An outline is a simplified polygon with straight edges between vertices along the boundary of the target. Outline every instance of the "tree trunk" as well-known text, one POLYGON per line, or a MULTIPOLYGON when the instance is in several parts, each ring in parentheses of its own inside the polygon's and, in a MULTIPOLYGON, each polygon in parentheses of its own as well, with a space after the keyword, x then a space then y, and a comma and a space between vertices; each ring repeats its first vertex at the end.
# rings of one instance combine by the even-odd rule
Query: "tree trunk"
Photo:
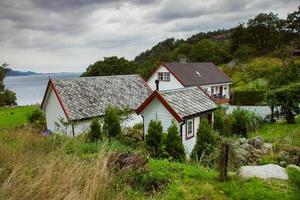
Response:
POLYGON ((221 147, 220 164, 220 173, 219 177, 220 181, 224 181, 228 180, 228 176, 227 174, 228 170, 228 166, 229 150, 229 145, 223 142, 222 143, 221 147))

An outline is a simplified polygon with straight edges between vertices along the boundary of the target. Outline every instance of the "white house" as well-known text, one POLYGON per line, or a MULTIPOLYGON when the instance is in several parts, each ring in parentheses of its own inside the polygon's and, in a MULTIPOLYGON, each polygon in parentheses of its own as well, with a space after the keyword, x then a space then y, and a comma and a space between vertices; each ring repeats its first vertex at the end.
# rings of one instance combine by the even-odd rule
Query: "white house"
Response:
POLYGON ((192 62, 188 63, 184 62, 173 62, 169 63, 165 62, 159 65, 147 81, 152 90, 161 90, 159 91, 174 89, 189 87, 194 86, 200 86, 219 103, 228 103, 230 96, 229 88, 233 81, 222 71, 218 67, 212 63, 200 63, 192 62))
POLYGON ((147 134, 148 126, 151 120, 157 120, 161 121, 164 133, 165 131, 166 133, 173 120, 175 121, 180 131, 181 136, 187 155, 191 153, 196 141, 196 133, 200 122, 202 118, 208 118, 209 122, 213 124, 213 112, 217 107, 216 103, 212 100, 210 96, 205 93, 201 88, 197 86, 192 87, 160 91, 154 91, 143 103, 136 111, 137 113, 142 115, 144 120, 144 134, 147 134))
POLYGON ((104 116, 106 107, 110 105, 119 108, 126 108, 132 110, 132 113, 128 121, 124 122, 123 126, 131 126, 136 123, 142 122, 142 117, 136 115, 135 110, 148 98, 152 91, 145 81, 138 75, 122 75, 118 76, 109 76, 87 77, 59 80, 51 80, 50 78, 41 106, 42 110, 44 111, 46 116, 47 128, 53 132, 64 132, 71 136, 75 136, 89 129, 91 118, 100 117, 104 116))

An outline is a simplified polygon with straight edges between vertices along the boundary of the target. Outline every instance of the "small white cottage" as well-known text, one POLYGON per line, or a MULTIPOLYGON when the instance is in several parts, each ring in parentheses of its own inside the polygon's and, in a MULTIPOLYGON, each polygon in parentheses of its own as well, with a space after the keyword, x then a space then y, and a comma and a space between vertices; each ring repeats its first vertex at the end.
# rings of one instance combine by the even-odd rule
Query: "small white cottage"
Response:
POLYGON ((121 109, 126 108, 132 110, 132 113, 128 121, 124 122, 123 126, 131 126, 136 123, 142 122, 142 117, 136 115, 135 111, 145 100, 150 95, 152 91, 144 80, 138 75, 121 75, 117 76, 109 76, 87 77, 76 78, 60 80, 54 80, 50 79, 41 105, 42 110, 45 112, 47 125, 48 129, 53 132, 64 132, 71 136, 75 136, 88 130, 90 126, 91 119, 97 117, 103 117, 105 112, 106 107, 110 105, 121 109))
POLYGON ((228 103, 230 98, 230 86, 233 82, 228 76, 215 65, 211 62, 207 63, 189 62, 182 61, 180 62, 164 62, 158 65, 158 66, 147 81, 152 90, 161 90, 159 91, 167 90, 176 89, 194 86, 199 86, 207 92, 216 102, 221 103, 228 103))
POLYGON ((195 86, 191 87, 178 89, 159 91, 154 91, 144 102, 137 110, 137 114, 142 114, 144 121, 144 134, 147 134, 148 126, 151 120, 157 120, 161 121, 163 127, 163 131, 166 132, 173 120, 176 122, 181 135, 182 141, 184 145, 186 153, 189 155, 194 147, 196 140, 196 133, 200 122, 202 118, 207 118, 210 123, 213 123, 213 112, 217 107, 216 103, 214 102, 208 94, 199 87, 195 86))

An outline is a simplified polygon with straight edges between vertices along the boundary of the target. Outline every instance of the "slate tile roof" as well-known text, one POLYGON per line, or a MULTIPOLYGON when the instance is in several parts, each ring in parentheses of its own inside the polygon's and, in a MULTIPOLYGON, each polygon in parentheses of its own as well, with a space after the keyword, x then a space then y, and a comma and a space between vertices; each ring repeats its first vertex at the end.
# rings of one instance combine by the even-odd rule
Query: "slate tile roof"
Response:
POLYGON ((191 86, 206 85, 212 84, 227 83, 232 83, 233 81, 222 71, 214 64, 210 62, 206 63, 190 62, 186 63, 174 62, 163 62, 165 63, 161 63, 166 66, 170 72, 174 74, 185 87, 191 86))
POLYGON ((161 95, 169 104, 182 118, 190 116, 196 114, 200 113, 217 108, 217 106, 215 102, 202 90, 198 87, 187 87, 187 88, 172 90, 158 91, 161 95))
POLYGON ((152 92, 143 79, 138 75, 120 75, 118 76, 109 76, 87 77, 83 77, 71 79, 53 80, 53 83, 58 94, 69 116, 69 120, 80 120, 104 115, 105 109, 109 105, 120 108, 128 108, 134 111, 152 92))

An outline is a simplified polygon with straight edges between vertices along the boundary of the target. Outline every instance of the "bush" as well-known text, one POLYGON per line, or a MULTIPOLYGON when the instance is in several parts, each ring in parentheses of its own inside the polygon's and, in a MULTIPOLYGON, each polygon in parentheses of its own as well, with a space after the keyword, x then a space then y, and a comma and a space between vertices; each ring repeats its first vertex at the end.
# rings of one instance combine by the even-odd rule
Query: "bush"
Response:
POLYGON ((261 126, 263 122, 262 118, 255 113, 253 112, 248 111, 239 107, 237 109, 233 110, 232 114, 229 117, 230 124, 231 128, 231 133, 242 137, 246 137, 246 139, 248 135, 246 134, 250 131, 254 131, 258 130, 261 126))
POLYGON ((300 190, 300 170, 296 169, 297 168, 288 167, 287 173, 288 171, 289 182, 300 190))
POLYGON ((226 119, 224 117, 225 113, 221 110, 223 109, 219 108, 214 112, 214 122, 213 127, 215 131, 216 131, 221 135, 225 135, 225 124, 224 120, 226 119))
POLYGON ((201 118, 200 121, 199 127, 197 131, 197 136, 196 143, 193 150, 192 149, 191 157, 192 159, 197 161, 201 160, 206 157, 210 155, 213 151, 216 144, 216 138, 214 134, 213 133, 212 127, 209 124, 207 119, 205 118, 201 118))
POLYGON ((46 128, 46 119, 44 113, 39 109, 37 109, 35 110, 27 116, 27 121, 35 128, 39 130, 42 130, 46 128))
POLYGON ((102 130, 101 131, 101 126, 97 118, 94 118, 91 123, 90 128, 90 130, 87 135, 87 140, 90 142, 95 142, 99 140, 103 139, 102 130))
POLYGON ((174 122, 171 123, 173 124, 169 127, 165 142, 165 149, 168 154, 174 159, 176 160, 183 161, 185 158, 185 152, 181 137, 180 138, 179 132, 177 126, 174 122))
POLYGON ((152 156, 156 157, 160 157, 162 153, 163 139, 163 128, 160 121, 157 121, 151 120, 149 124, 147 134, 145 140, 146 140, 146 144, 150 150, 152 156))
POLYGON ((17 105, 16 100, 16 95, 13 91, 7 90, 3 90, 5 91, 0 91, 0 107, 3 106, 10 106, 17 105))
POLYGON ((265 90, 261 90, 245 89, 246 90, 238 89, 240 90, 235 90, 233 91, 231 104, 236 105, 256 105, 263 102, 265 97, 265 90))
POLYGON ((118 137, 121 135, 121 131, 120 118, 118 113, 119 113, 118 109, 114 108, 110 106, 105 110, 104 123, 103 128, 105 132, 108 136, 109 138, 118 137))

